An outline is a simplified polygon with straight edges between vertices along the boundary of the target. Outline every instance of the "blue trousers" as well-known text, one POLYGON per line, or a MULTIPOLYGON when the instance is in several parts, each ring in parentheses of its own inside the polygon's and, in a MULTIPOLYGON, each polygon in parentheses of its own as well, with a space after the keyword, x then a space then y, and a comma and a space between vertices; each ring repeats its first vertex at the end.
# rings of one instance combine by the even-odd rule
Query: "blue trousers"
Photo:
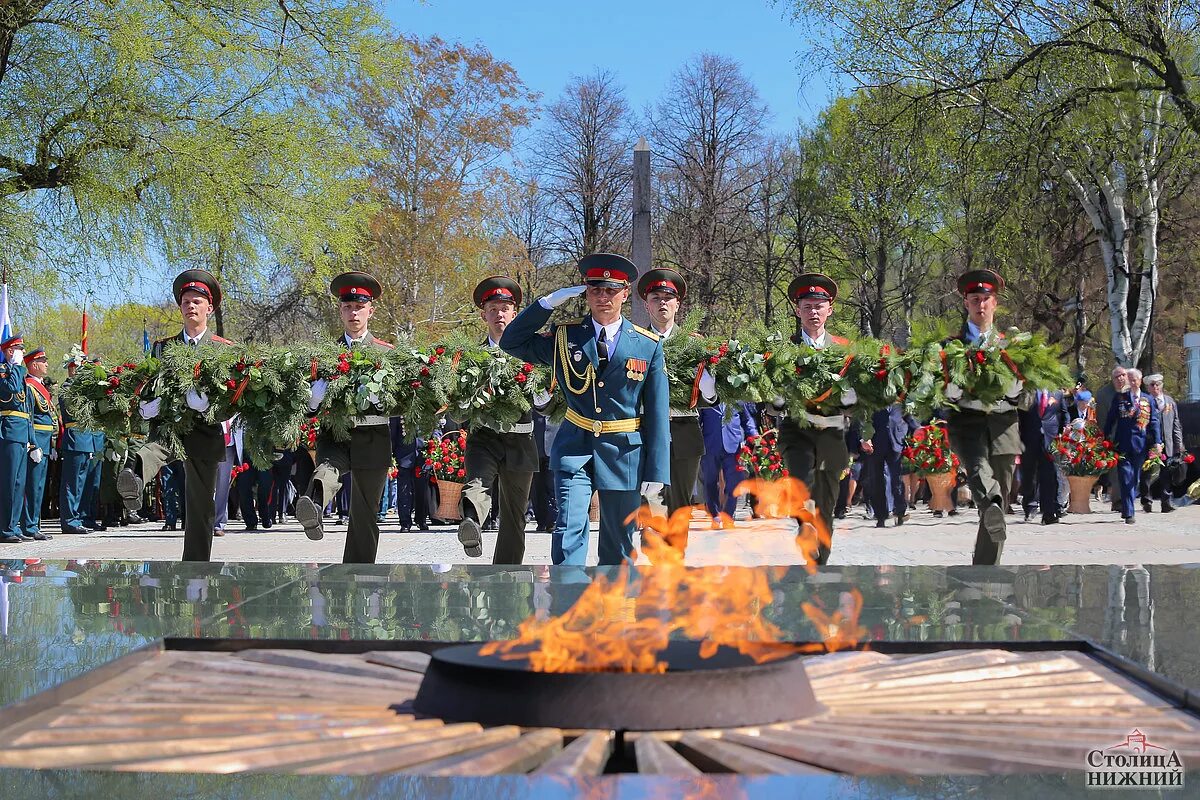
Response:
POLYGON ((0 537, 7 536, 17 537, 21 535, 21 516, 24 504, 26 465, 28 461, 28 448, 26 443, 0 440, 0 537))
POLYGON ((706 451, 702 458, 701 467, 707 510, 714 519, 722 511, 732 520, 736 506, 734 490, 739 483, 747 478, 747 474, 739 468, 736 454, 727 453, 723 450, 716 452, 706 451), (723 472, 725 481, 725 496, 721 502, 718 479, 723 472))
POLYGON ((64 451, 60 453, 62 462, 60 476, 59 498, 61 529, 77 528, 83 525, 83 500, 90 461, 92 454, 86 452, 64 451))
POLYGON ((96 452, 88 463, 80 505, 80 516, 84 524, 93 528, 98 528, 100 519, 100 507, 99 498, 103 464, 103 452, 96 452))
MULTIPOLYGON (((558 507, 558 515, 552 537, 552 560, 555 565, 585 565, 588 548, 589 520, 588 513, 593 487, 592 465, 590 461, 584 468, 576 472, 555 470, 555 491, 558 507)), ((617 565, 630 558, 633 551, 632 536, 635 522, 624 521, 638 510, 642 498, 637 490, 613 490, 599 489, 600 519, 597 562, 601 565, 617 565)))
POLYGON ((182 519, 184 512, 184 466, 182 461, 177 460, 163 466, 160 471, 162 506, 164 521, 170 524, 176 524, 182 519))
POLYGON ((1143 464, 1145 460, 1145 454, 1123 454, 1117 468, 1120 486, 1122 513, 1123 518, 1133 517, 1135 513, 1135 501, 1138 496, 1143 464))
POLYGON ((890 513, 900 518, 907 512, 907 503, 902 474, 902 460, 900 454, 869 454, 862 459, 865 482, 869 501, 876 520, 886 520, 890 513))
POLYGON ((21 525, 24 536, 32 537, 39 532, 44 492, 49 468, 49 447, 43 451, 43 457, 40 463, 34 463, 27 458, 26 475, 23 510, 21 516, 21 525))

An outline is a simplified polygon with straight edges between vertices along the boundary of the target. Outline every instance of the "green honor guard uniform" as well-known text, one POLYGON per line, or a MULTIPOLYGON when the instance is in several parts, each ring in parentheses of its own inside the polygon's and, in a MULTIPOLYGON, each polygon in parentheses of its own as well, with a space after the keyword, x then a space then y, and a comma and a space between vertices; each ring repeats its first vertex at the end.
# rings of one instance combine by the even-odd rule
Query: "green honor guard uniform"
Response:
MULTIPOLYGON (((957 410, 949 410, 947 424, 951 448, 960 457, 980 519, 973 557, 973 565, 994 565, 999 563, 1006 535, 1005 509, 1017 458, 1021 448, 1017 409, 1023 395, 1023 385, 1015 376, 1006 397, 992 405, 986 405, 970 397, 964 397, 962 388, 950 383, 944 388, 947 400, 957 405, 957 410)), ((967 318, 962 333, 956 338, 968 344, 978 344, 988 336, 1004 337, 993 326, 998 294, 1005 287, 1002 277, 991 269, 967 271, 958 278, 957 284, 967 310, 967 318)))
MULTIPOLYGON (((64 400, 66 387, 73 381, 78 370, 85 362, 86 356, 79 350, 65 356, 64 364, 69 374, 58 400, 62 430, 59 447, 60 463, 59 505, 60 511, 60 527, 63 533, 74 534, 87 534, 93 531, 89 524, 94 521, 95 510, 84 503, 88 495, 89 478, 94 475, 98 485, 100 462, 103 452, 103 434, 80 428, 67 408, 64 400)), ((92 489, 90 497, 94 501, 96 489, 92 489)))
MULTIPOLYGON (((836 504, 841 476, 850 462, 845 436, 847 416, 843 413, 828 415, 819 413, 815 407, 788 409, 787 417, 780 424, 778 439, 783 460, 790 475, 803 482, 808 488, 829 536, 828 541, 823 538, 818 543, 817 564, 826 564, 830 554, 836 504)), ((789 284, 788 294, 801 325, 801 331, 792 337, 793 342, 820 350, 846 348, 851 342, 827 331, 825 325, 832 313, 838 290, 836 282, 821 273, 804 273, 789 284)), ((842 396, 841 401, 846 408, 854 404, 855 398, 842 396)))
MULTIPOLYGON (((215 521, 215 493, 219 463, 224 459, 226 447, 222 424, 209 424, 197 419, 189 433, 183 437, 185 480, 185 505, 183 561, 210 561, 215 521)), ((207 344, 230 346, 232 342, 214 334, 208 328, 208 317, 221 302, 222 294, 220 284, 211 273, 201 269, 183 271, 173 282, 173 296, 180 309, 184 329, 177 335, 156 341, 152 347, 151 355, 159 358, 168 344, 181 343, 196 346, 207 344)), ((128 511, 135 512, 141 508, 144 488, 173 457, 168 448, 155 440, 153 428, 150 439, 133 453, 133 467, 125 467, 117 477, 117 491, 128 511)), ((152 420, 159 414, 159 398, 141 400, 139 410, 143 419, 152 420)), ((209 401, 205 395, 192 392, 187 399, 188 406, 200 415, 208 409, 209 401)))
MULTIPOLYGON (((323 538, 322 513, 324 507, 337 493, 342 475, 347 472, 351 475, 349 520, 343 558, 343 563, 375 563, 379 538, 379 505, 392 459, 388 409, 376 407, 356 418, 348 442, 338 442, 322 431, 318 438, 315 471, 305 494, 297 499, 295 513, 307 536, 314 541, 323 538)), ((330 283, 330 292, 337 299, 344 330, 339 340, 347 348, 386 352, 394 346, 371 335, 368 330, 368 322, 373 313, 373 300, 381 295, 382 287, 374 277, 364 272, 350 271, 336 276, 330 283)), ((310 408, 315 412, 324 398, 329 383, 322 378, 314 382, 310 408)))
POLYGON ((24 492, 26 469, 33 440, 30 410, 26 391, 23 341, 21 337, 14 335, 0 344, 5 360, 0 363, 0 543, 15 543, 29 541, 22 533, 21 516, 24 504, 24 492))
POLYGON ((555 437, 550 456, 559 511, 552 540, 553 563, 583 566, 587 558, 589 523, 588 510, 593 490, 598 491, 601 517, 598 551, 600 565, 618 564, 632 557, 634 518, 643 496, 656 496, 669 481, 669 396, 660 336, 627 321, 620 313, 637 268, 626 258, 611 254, 591 254, 578 263, 584 284, 556 290, 521 312, 506 329, 499 345, 507 352, 526 361, 550 366, 567 407, 566 420, 555 437), (585 292, 590 314, 584 318, 552 326, 547 336, 539 333, 557 306, 585 292))
MULTIPOLYGON (((525 546, 525 517, 533 475, 538 469, 538 452, 534 441, 532 411, 527 411, 518 422, 503 429, 479 426, 468 431, 462 511, 463 518, 459 528, 459 538, 468 557, 479 557, 482 553, 481 521, 485 519, 491 507, 491 485, 497 482, 499 494, 499 528, 493 564, 521 564, 525 546)), ((522 298, 521 289, 515 281, 503 276, 492 276, 480 282, 473 291, 473 299, 488 330, 484 345, 500 353, 499 341, 514 318, 522 298)))
POLYGON ((33 447, 29 452, 26 468, 25 497, 21 521, 23 537, 37 540, 46 540, 53 537, 41 532, 40 527, 43 498, 51 457, 56 454, 54 444, 59 431, 59 422, 55 403, 50 391, 43 382, 48 373, 48 360, 44 348, 37 348, 26 354, 24 361, 28 374, 26 378, 27 407, 30 409, 33 447))

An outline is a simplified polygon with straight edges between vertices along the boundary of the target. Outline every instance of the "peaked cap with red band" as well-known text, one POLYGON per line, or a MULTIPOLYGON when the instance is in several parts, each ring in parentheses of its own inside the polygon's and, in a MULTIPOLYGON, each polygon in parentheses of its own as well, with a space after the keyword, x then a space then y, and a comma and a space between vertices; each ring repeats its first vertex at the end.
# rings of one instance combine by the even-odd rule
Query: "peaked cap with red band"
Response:
POLYGON ((650 292, 664 292, 678 296, 681 300, 687 297, 687 284, 682 275, 674 269, 666 268, 656 268, 646 272, 639 280, 637 288, 639 295, 644 301, 650 292))
POLYGON ((0 350, 6 350, 12 347, 23 345, 23 338, 19 335, 14 335, 0 343, 0 350))
POLYGON ((987 269, 977 269, 968 271, 960 276, 957 281, 958 290, 964 297, 969 294, 974 293, 995 294, 1004 289, 1005 285, 1003 278, 995 271, 987 269))
POLYGON ((595 253, 584 257, 577 264, 584 282, 589 285, 616 288, 626 288, 638 276, 637 268, 630 260, 620 255, 608 253, 595 253))
POLYGON ((330 292, 340 301, 365 303, 381 297, 382 287, 378 280, 368 273, 359 271, 349 271, 340 274, 332 279, 330 286, 330 292))
POLYGON ((475 288, 473 294, 473 302, 478 308, 482 309, 486 303, 492 300, 503 300, 508 301, 519 307, 521 303, 522 292, 518 283, 507 277, 503 276, 491 276, 481 281, 475 288))
POLYGON ((198 269, 190 269, 182 272, 173 280, 173 294, 176 304, 181 303, 183 291, 193 291, 205 295, 210 301, 214 307, 219 306, 222 298, 222 293, 220 285, 216 278, 208 270, 198 269))
POLYGON ((45 352, 44 348, 38 347, 26 353, 23 360, 27 363, 40 356, 44 356, 45 352))
POLYGON ((802 274, 789 283, 788 296, 791 302, 795 304, 804 299, 814 298, 825 299, 832 303, 836 298, 838 293, 838 285, 832 278, 820 273, 811 272, 802 274))

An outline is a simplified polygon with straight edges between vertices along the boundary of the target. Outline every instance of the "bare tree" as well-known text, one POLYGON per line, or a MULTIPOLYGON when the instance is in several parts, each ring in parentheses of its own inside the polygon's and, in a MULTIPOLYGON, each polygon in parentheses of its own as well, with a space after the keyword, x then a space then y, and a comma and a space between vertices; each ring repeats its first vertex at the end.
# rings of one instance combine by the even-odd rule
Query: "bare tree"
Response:
POLYGON ((554 245, 565 259, 574 260, 593 252, 624 252, 628 250, 632 173, 629 153, 631 144, 630 113, 623 89, 609 71, 599 71, 591 75, 573 78, 559 98, 547 111, 547 125, 538 143, 538 167, 551 202, 554 245))
POLYGON ((498 205, 502 208, 501 222, 504 232, 514 245, 511 252, 509 276, 520 283, 526 296, 532 298, 537 271, 550 263, 554 247, 551 214, 553 198, 542 186, 540 175, 527 167, 504 181, 500 188, 502 197, 498 205))
POLYGON ((800 252, 804 245, 803 235, 797 236, 796 217, 805 213, 795 205, 795 190, 799 165, 798 153, 781 139, 773 137, 765 141, 759 161, 758 179, 754 185, 747 216, 748 236, 743 267, 747 285, 753 287, 757 295, 752 302, 767 327, 773 327, 777 321, 776 307, 781 302, 786 306, 786 289, 789 279, 795 274, 800 252))

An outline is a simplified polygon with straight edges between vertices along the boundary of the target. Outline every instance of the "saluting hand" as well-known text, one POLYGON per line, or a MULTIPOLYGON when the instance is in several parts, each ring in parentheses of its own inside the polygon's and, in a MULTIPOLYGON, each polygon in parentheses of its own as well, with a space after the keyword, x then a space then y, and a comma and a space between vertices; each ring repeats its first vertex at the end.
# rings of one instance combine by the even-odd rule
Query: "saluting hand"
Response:
POLYGON ((559 307, 571 298, 581 295, 586 292, 587 286, 582 284, 562 288, 554 291, 542 298, 539 302, 545 307, 549 309, 553 309, 559 307))

